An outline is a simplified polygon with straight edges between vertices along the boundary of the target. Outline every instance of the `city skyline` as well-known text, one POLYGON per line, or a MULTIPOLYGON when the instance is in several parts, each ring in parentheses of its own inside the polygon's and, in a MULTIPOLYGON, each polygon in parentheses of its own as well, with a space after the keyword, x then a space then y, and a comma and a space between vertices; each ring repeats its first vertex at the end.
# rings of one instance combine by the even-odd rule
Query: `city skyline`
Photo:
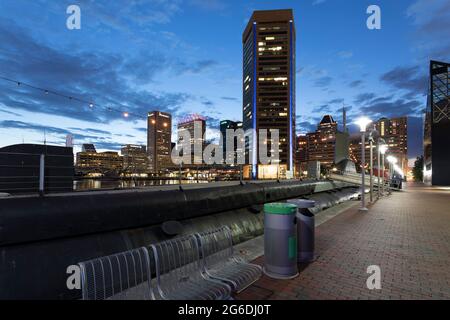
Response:
POLYGON ((0 90, 6 93, 0 100, 0 129, 2 146, 23 142, 43 142, 45 128, 47 143, 64 144, 66 133, 73 132, 76 145, 92 142, 101 150, 118 150, 125 144, 146 144, 146 120, 135 119, 132 114, 144 115, 155 109, 172 113, 175 127, 179 118, 192 111, 207 116, 208 138, 218 136, 220 120, 242 121, 241 74, 242 54, 240 36, 253 10, 293 8, 297 29, 297 133, 311 133, 324 114, 331 114, 337 118, 343 102, 349 107, 349 123, 362 112, 374 119, 410 115, 410 159, 422 153, 422 120, 420 112, 426 107, 427 73, 429 59, 448 61, 450 44, 448 37, 439 37, 446 25, 444 1, 399 1, 395 3, 380 1, 383 17, 382 30, 372 31, 365 28, 367 1, 350 4, 340 1, 311 1, 299 3, 284 1, 241 4, 237 1, 199 1, 148 3, 147 12, 133 6, 125 8, 104 2, 80 3, 82 14, 82 30, 70 31, 65 28, 65 4, 16 1, 2 1, 0 39, 4 45, 0 52, 0 64, 3 75, 38 86, 90 100, 99 105, 126 106, 131 114, 129 118, 85 105, 0 82, 0 90), (209 25, 208 30, 198 27, 197 14, 209 25), (129 18, 115 18, 116 10, 127 11, 129 18), (10 20, 19 11, 23 19, 20 23, 10 20), (215 76, 218 72, 223 75, 219 80, 215 76), (45 19, 35 19, 39 13, 45 19), (421 46, 421 41, 426 41, 428 46, 421 46), (420 17, 418 12, 429 12, 420 17), (23 13, 24 6, 30 9, 23 13))

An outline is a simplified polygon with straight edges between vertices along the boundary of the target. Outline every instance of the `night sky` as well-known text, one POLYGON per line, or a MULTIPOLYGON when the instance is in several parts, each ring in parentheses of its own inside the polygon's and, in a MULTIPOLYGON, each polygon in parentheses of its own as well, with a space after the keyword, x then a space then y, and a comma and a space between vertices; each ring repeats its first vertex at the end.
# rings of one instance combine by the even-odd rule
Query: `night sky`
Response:
POLYGON ((207 117, 209 127, 207 131, 208 139, 217 137, 218 122, 223 119, 242 120, 242 32, 253 10, 293 8, 297 34, 296 52, 297 68, 297 132, 304 133, 314 130, 323 115, 329 112, 340 122, 343 102, 347 107, 350 122, 362 114, 375 120, 380 117, 409 116, 409 158, 422 154, 422 112, 425 108, 428 85, 427 73, 430 59, 450 61, 450 0, 300 0, 282 1, 208 0, 52 1, 0 0, 0 76, 20 81, 93 102, 93 109, 86 104, 33 90, 26 87, 0 80, 0 147, 17 143, 43 143, 45 128, 47 143, 63 145, 68 133, 73 133, 77 152, 81 143, 95 143, 99 150, 118 150, 122 144, 131 143, 146 144, 146 122, 142 119, 149 110, 171 111, 176 125, 177 119, 189 113, 197 113, 207 117), (383 24, 381 30, 370 30, 366 27, 367 7, 372 4, 380 5, 383 24), (81 30, 67 30, 66 25, 66 8, 73 3, 81 7, 81 30), (107 107, 130 112, 131 116, 125 119, 120 112, 108 111, 107 107))

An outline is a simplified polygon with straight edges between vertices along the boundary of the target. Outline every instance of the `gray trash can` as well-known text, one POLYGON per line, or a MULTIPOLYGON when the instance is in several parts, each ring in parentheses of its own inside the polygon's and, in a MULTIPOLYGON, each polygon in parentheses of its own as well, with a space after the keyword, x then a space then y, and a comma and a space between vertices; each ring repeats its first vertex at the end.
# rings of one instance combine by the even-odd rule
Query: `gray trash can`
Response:
POLYGON ((264 246, 265 264, 263 269, 265 274, 272 278, 279 279, 291 279, 298 276, 297 257, 297 236, 296 219, 295 215, 297 211, 297 205, 286 203, 271 203, 264 205, 264 246))
POLYGON ((315 201, 311 200, 303 199, 294 199, 286 201, 289 203, 294 204, 299 208, 296 215, 297 219, 297 236, 298 242, 297 246, 298 250, 297 256, 298 262, 310 262, 314 260, 315 232, 315 221, 314 214, 310 212, 309 208, 315 207, 315 201))

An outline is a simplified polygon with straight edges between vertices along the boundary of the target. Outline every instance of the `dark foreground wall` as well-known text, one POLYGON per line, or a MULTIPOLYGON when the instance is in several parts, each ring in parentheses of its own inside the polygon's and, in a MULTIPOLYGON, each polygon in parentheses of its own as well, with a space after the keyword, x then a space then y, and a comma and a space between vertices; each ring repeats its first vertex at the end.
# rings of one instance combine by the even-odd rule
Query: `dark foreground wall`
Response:
POLYGON ((18 144, 0 148, 0 192, 15 194, 34 193, 39 193, 40 163, 40 159, 43 153, 45 162, 44 178, 44 187, 47 192, 67 192, 73 190, 73 178, 74 174, 73 153, 73 149, 68 147, 31 144, 18 144))
POLYGON ((68 290, 66 286, 67 277, 66 270, 68 266, 93 258, 148 245, 169 238, 168 234, 163 231, 162 223, 169 220, 178 221, 182 227, 179 234, 187 234, 223 225, 231 225, 236 243, 250 239, 263 233, 263 215, 260 210, 264 203, 308 195, 321 191, 334 190, 346 186, 342 184, 327 182, 287 182, 279 183, 250 184, 224 187, 197 189, 190 190, 93 192, 67 195, 56 195, 43 198, 35 197, 17 197, 0 199, 0 299, 75 299, 80 297, 80 290, 68 290))

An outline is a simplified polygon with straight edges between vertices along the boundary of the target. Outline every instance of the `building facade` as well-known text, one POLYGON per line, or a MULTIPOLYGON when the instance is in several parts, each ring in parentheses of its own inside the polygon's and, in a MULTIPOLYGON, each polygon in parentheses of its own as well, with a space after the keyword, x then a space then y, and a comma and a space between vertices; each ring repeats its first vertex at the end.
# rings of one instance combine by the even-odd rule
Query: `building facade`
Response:
POLYGON ((123 169, 123 157, 117 152, 108 151, 106 152, 78 152, 76 155, 76 171, 81 174, 85 175, 100 176, 116 176, 120 175, 123 169))
POLYGON ((147 126, 148 124, 147 135, 147 147, 149 171, 153 173, 157 173, 167 168, 172 166, 171 155, 171 146, 172 124, 172 118, 169 113, 157 111, 148 112, 147 126))
POLYGON ((184 143, 183 138, 184 135, 188 135, 190 140, 189 139, 189 143, 191 151, 190 164, 203 164, 203 153, 205 146, 206 119, 199 115, 194 114, 187 117, 183 119, 179 122, 177 126, 178 137, 177 141, 179 146, 184 143))
POLYGON ((450 134, 450 64, 436 61, 430 61, 430 83, 427 108, 425 116, 424 133, 424 181, 428 184, 450 186, 450 149, 448 145, 450 134))
MULTIPOLYGON (((254 133, 246 138, 246 146, 247 160, 250 164, 244 171, 244 176, 255 179, 259 178, 258 171, 274 171, 273 168, 265 168, 259 160, 257 143, 252 143, 251 136, 257 137, 260 129, 279 129, 280 150, 278 167, 276 171, 278 175, 294 170, 295 124, 295 32, 294 18, 292 10, 269 10, 267 11, 255 11, 251 17, 243 33, 243 130, 254 133)), ((267 143, 271 143, 269 133, 267 143)))
POLYGON ((121 149, 121 153, 123 158, 123 172, 126 174, 136 175, 140 175, 148 173, 149 167, 149 158, 146 150, 146 146, 129 144, 125 146, 121 149))
POLYGON ((303 172, 307 171, 308 153, 308 139, 306 135, 299 135, 298 134, 297 139, 295 154, 295 160, 296 172, 297 176, 299 176, 303 174, 303 172))
POLYGON ((337 123, 331 115, 325 115, 322 119, 318 126, 316 131, 312 133, 308 133, 306 136, 307 142, 307 149, 308 161, 319 161, 322 168, 329 169, 333 166, 335 158, 335 145, 337 129, 337 123))
MULTIPOLYGON (((387 153, 395 157, 398 161, 398 165, 406 176, 409 167, 408 166, 408 123, 406 115, 405 117, 398 117, 389 119, 387 118, 382 118, 373 124, 372 128, 376 129, 382 139, 384 139, 388 147, 387 153)), ((376 159, 377 155, 374 152, 374 158, 376 159)))
MULTIPOLYGON (((408 124, 407 117, 396 117, 394 118, 381 118, 368 126, 367 133, 375 129, 378 133, 378 137, 382 138, 388 147, 386 155, 394 156, 398 161, 397 166, 402 169, 404 175, 406 176, 408 172, 408 124)), ((355 163, 358 170, 361 168, 361 133, 350 135, 350 145, 349 149, 350 159, 355 163)), ((370 160, 370 145, 368 139, 368 134, 366 134, 365 151, 365 168, 368 169, 370 160)), ((378 153, 376 147, 377 142, 374 140, 373 161, 374 169, 377 165, 378 160, 377 157, 378 153)))

